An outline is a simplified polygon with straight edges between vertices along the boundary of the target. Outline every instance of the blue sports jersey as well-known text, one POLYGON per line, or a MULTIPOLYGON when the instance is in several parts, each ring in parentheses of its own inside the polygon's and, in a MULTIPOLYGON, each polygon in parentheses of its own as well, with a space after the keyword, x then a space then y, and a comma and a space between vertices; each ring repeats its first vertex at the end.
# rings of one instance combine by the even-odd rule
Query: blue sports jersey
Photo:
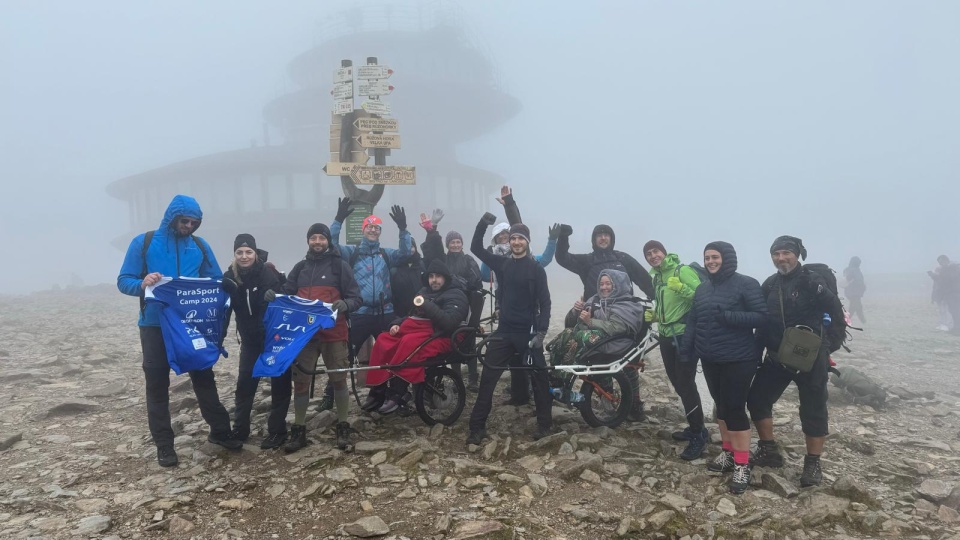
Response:
POLYGON ((318 330, 332 328, 336 321, 330 305, 319 300, 308 300, 295 296, 277 295, 275 300, 269 304, 264 314, 264 325, 266 329, 266 336, 264 349, 254 365, 253 377, 278 377, 286 371, 306 344, 318 330))
POLYGON ((158 284, 145 289, 145 302, 161 304, 160 324, 169 365, 177 375, 190 371, 201 370, 212 367, 222 354, 226 356, 226 351, 221 347, 224 315, 229 303, 229 295, 222 289, 220 281, 209 278, 176 278, 164 277, 158 284))

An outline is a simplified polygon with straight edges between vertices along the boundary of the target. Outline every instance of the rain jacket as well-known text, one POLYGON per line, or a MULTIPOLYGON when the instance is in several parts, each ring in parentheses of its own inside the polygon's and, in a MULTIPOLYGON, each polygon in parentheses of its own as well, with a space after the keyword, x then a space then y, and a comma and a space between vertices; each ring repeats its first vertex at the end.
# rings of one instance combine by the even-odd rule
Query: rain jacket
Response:
POLYGON ((680 351, 681 357, 693 360, 699 359, 705 363, 721 364, 743 361, 761 361, 761 349, 754 334, 754 329, 763 327, 766 321, 767 305, 764 299, 759 282, 754 278, 737 273, 737 257, 733 246, 725 242, 714 242, 708 246, 716 246, 722 257, 722 264, 718 271, 696 289, 693 305, 689 312, 680 351))
MULTIPOLYGON (((146 233, 136 236, 129 245, 117 279, 117 287, 122 293, 143 298, 143 290, 141 286, 144 276, 144 267, 148 273, 158 272, 164 276, 175 277, 203 277, 221 279, 222 273, 209 245, 203 238, 177 237, 175 230, 177 217, 186 217, 202 221, 202 212, 198 203, 194 198, 184 195, 176 195, 167 207, 159 227, 155 232, 146 253, 146 261, 144 261, 143 250, 146 233)), ((160 326, 160 305, 151 302, 141 309, 138 321, 138 326, 160 326)))
POLYGON ((694 293, 701 283, 698 273, 687 265, 681 265, 678 255, 669 253, 663 260, 658 268, 651 268, 650 273, 655 291, 655 319, 658 323, 659 336, 668 337, 682 336, 686 328, 685 321, 686 317, 693 304, 694 293), (679 292, 669 289, 666 285, 669 277, 678 277, 684 286, 679 292))
MULTIPOLYGON (((599 291, 599 279, 606 275, 610 277, 613 284, 613 290, 607 298, 603 298, 598 294, 588 299, 585 303, 585 307, 591 308, 591 320, 587 327, 602 331, 609 336, 624 334, 636 335, 642 327, 644 307, 633 294, 633 290, 630 278, 626 273, 616 270, 603 270, 600 274, 597 287, 599 291)), ((574 327, 579 320, 579 312, 571 309, 566 316, 565 323, 566 327, 574 327)))
MULTIPOLYGON (((430 264, 422 279, 423 286, 418 294, 424 297, 426 301, 421 307, 414 307, 409 316, 425 318, 430 320, 434 329, 444 335, 450 335, 468 318, 469 306, 466 294, 458 281, 454 279, 450 271, 442 261, 434 260, 430 264), (444 286, 438 291, 434 292, 429 286, 428 277, 430 273, 442 274, 446 278, 444 286)), ((393 324, 399 324, 403 321, 397 321, 393 324)))
POLYGON ((333 245, 338 247, 344 261, 352 261, 355 250, 360 253, 352 267, 354 276, 359 287, 362 300, 362 306, 350 314, 363 315, 389 314, 394 312, 392 290, 390 280, 390 268, 399 265, 405 257, 411 255, 413 242, 411 234, 405 229, 399 232, 399 249, 382 248, 379 241, 373 242, 363 238, 359 246, 341 245, 338 238, 343 224, 335 220, 330 227, 333 245), (386 259, 381 254, 381 248, 386 259))
MULTIPOLYGON (((281 288, 284 294, 295 295, 308 300, 320 300, 327 303, 331 303, 341 299, 347 304, 349 313, 353 313, 360 305, 360 291, 349 266, 340 256, 338 251, 332 247, 319 254, 309 251, 305 257, 293 267, 281 288)), ((320 329, 317 334, 322 342, 345 341, 348 337, 347 317, 338 314, 335 326, 329 329, 320 329)))
POLYGON ((588 254, 569 254, 569 235, 560 235, 557 243, 556 256, 558 264, 562 267, 580 276, 584 287, 583 298, 588 298, 596 294, 596 287, 600 273, 603 269, 613 269, 625 271, 647 297, 652 298, 654 294, 651 278, 647 271, 638 261, 628 254, 614 250, 616 237, 611 227, 604 225, 598 225, 593 229, 592 240, 593 251, 588 254), (610 235, 611 241, 609 248, 600 248, 596 243, 596 237, 602 232, 610 235))

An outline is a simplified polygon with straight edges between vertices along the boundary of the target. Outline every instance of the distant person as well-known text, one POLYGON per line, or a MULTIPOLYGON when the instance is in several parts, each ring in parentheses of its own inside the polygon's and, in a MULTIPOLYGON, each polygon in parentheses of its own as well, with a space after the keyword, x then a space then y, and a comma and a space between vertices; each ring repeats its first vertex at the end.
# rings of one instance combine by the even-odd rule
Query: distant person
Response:
POLYGON ((411 246, 412 253, 390 269, 392 294, 394 299, 394 309, 395 317, 400 318, 406 317, 414 307, 413 300, 422 286, 423 275, 425 271, 425 263, 417 249, 416 243, 414 241, 411 246))
MULTIPOLYGON (((222 275, 210 246, 204 239, 193 235, 202 223, 202 212, 195 198, 177 194, 170 203, 157 230, 138 235, 130 243, 117 279, 118 289, 125 294, 139 297, 143 303, 145 288, 158 284, 163 276, 202 277, 220 279, 222 275)), ((153 303, 141 304, 138 323, 143 357, 142 365, 146 386, 146 402, 149 428, 157 451, 157 460, 161 467, 177 466, 179 460, 174 448, 174 434, 171 424, 169 405, 169 377, 170 367, 160 324, 160 305, 153 303)), ((242 442, 232 437, 229 414, 220 401, 212 368, 189 372, 192 384, 202 416, 210 427, 209 441, 232 450, 241 450, 242 442)))
MULTIPOLYGON (((224 325, 228 325, 231 312, 235 316, 237 332, 240 337, 240 350, 235 402, 233 438, 242 442, 249 439, 251 415, 259 378, 253 376, 254 365, 264 348, 266 331, 263 319, 268 303, 265 297, 268 291, 275 293, 280 291, 281 284, 277 270, 266 265, 260 254, 254 237, 246 233, 237 235, 234 244, 234 259, 223 276, 223 287, 230 294, 231 304, 224 325)), ((290 370, 279 377, 271 378, 271 408, 267 426, 269 436, 260 444, 262 449, 278 448, 286 442, 287 436, 286 416, 290 400, 290 370)))
POLYGON ((846 284, 844 288, 845 297, 850 301, 849 307, 851 316, 856 316, 863 323, 867 323, 863 312, 862 299, 866 289, 863 273, 860 268, 861 264, 861 260, 857 255, 851 258, 848 266, 843 272, 846 284))
MULTIPOLYGON (((572 233, 572 227, 568 225, 559 225, 556 259, 559 265, 579 276, 583 285, 582 298, 586 299, 595 295, 599 275, 602 270, 618 270, 626 273, 645 295, 651 299, 655 296, 651 274, 631 255, 614 249, 617 236, 609 225, 600 224, 594 228, 591 236, 592 252, 584 254, 570 254, 569 238, 572 233)), ((639 374, 637 370, 627 370, 626 372, 634 391, 634 409, 627 418, 632 421, 642 421, 646 419, 643 402, 639 398, 639 374)))
MULTIPOLYGON (((759 283, 756 279, 737 273, 737 255, 732 245, 726 242, 716 241, 705 245, 703 256, 709 278, 697 287, 687 318, 679 355, 681 362, 694 364, 699 358, 710 393, 716 404, 717 417, 722 440, 722 453, 706 467, 713 472, 733 472, 729 487, 731 493, 741 495, 748 487, 751 476, 749 457, 751 431, 746 405, 752 381, 761 358, 761 351, 757 344, 753 330, 765 324, 767 308, 759 283)), ((700 455, 690 455, 688 459, 696 459, 700 455)))
MULTIPOLYGON (((304 258, 292 268, 282 288, 282 293, 310 300, 318 300, 331 304, 331 309, 338 314, 333 328, 318 330, 300 352, 291 368, 293 387, 294 419, 289 440, 284 449, 286 453, 294 453, 307 445, 306 417, 313 372, 321 355, 326 369, 345 369, 349 367, 348 343, 349 335, 347 316, 361 306, 360 290, 349 265, 334 246, 330 229, 324 223, 315 223, 308 228, 307 235, 308 251, 304 258)), ((337 448, 349 451, 352 447, 349 440, 351 428, 347 420, 349 412, 349 396, 345 372, 328 374, 337 420, 335 425, 337 448)), ((276 295, 267 292, 267 302, 273 301, 276 295)))
POLYGON ((927 272, 934 282, 932 297, 932 301, 940 306, 941 312, 941 323, 938 329, 950 332, 954 334, 960 334, 960 265, 951 262, 947 255, 942 255, 937 258, 938 266, 935 270, 927 272), (950 319, 949 325, 945 319, 944 310, 950 319))
POLYGON ((828 432, 827 385, 830 353, 840 348, 843 343, 832 343, 824 322, 824 314, 829 313, 833 321, 843 321, 843 306, 820 274, 803 266, 799 261, 806 258, 807 252, 800 239, 792 236, 782 236, 775 239, 769 251, 777 272, 762 283, 762 289, 767 307, 767 322, 758 333, 759 340, 768 352, 754 378, 748 399, 748 408, 758 434, 757 450, 751 458, 752 465, 767 467, 783 467, 783 460, 774 437, 772 408, 792 381, 796 384, 798 391, 801 429, 805 437, 806 454, 799 482, 801 487, 817 486, 822 482, 821 455, 828 432), (823 337, 814 365, 808 372, 802 372, 786 367, 777 360, 786 327, 804 326, 823 337))
POLYGON ((650 240, 644 246, 644 256, 651 268, 650 272, 655 290, 655 307, 644 314, 647 322, 658 322, 659 347, 664 367, 669 380, 685 409, 685 418, 688 425, 683 431, 673 433, 673 439, 687 441, 687 446, 679 457, 685 460, 695 460, 701 456, 709 440, 709 434, 704 425, 704 417, 700 395, 696 383, 697 361, 679 362, 679 348, 685 333, 687 316, 693 305, 694 295, 701 282, 699 274, 691 266, 681 264, 679 256, 672 253, 668 254, 663 244, 656 240, 650 240))

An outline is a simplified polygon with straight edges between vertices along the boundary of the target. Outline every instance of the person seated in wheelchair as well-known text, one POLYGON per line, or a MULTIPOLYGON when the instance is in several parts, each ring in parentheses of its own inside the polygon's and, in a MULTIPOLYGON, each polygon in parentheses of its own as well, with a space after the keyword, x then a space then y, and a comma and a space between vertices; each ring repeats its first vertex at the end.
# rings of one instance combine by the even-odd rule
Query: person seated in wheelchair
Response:
POLYGON ((409 384, 423 383, 425 376, 425 369, 415 365, 426 360, 451 351, 450 335, 468 318, 469 306, 466 293, 442 261, 432 260, 424 276, 424 286, 414 300, 414 306, 407 317, 395 320, 387 332, 381 333, 377 338, 370 357, 370 366, 398 365, 405 362, 412 367, 392 369, 375 369, 368 372, 367 384, 371 389, 368 397, 361 407, 366 412, 376 411, 384 415, 396 411, 403 403, 409 384))
POLYGON ((580 297, 565 317, 565 329, 546 346, 551 355, 551 362, 555 365, 559 364, 568 365, 583 361, 580 356, 594 345, 608 338, 621 336, 625 339, 608 340, 598 350, 588 352, 611 353, 623 351, 633 344, 634 339, 640 335, 643 323, 644 307, 640 299, 634 296, 631 280, 627 273, 617 270, 607 269, 600 272, 597 289, 598 293, 585 301, 580 297))

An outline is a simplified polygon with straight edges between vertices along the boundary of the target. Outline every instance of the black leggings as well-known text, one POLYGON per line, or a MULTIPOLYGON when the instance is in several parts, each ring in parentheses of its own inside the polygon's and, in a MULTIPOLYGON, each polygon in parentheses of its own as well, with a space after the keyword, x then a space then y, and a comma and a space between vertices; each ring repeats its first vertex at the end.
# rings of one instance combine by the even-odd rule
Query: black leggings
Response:
POLYGON ((683 337, 683 335, 671 337, 661 336, 659 343, 660 351, 666 373, 675 391, 680 398, 682 402, 690 429, 694 433, 700 433, 704 426, 704 418, 700 396, 696 383, 696 375, 697 361, 680 362, 677 344, 683 337))
POLYGON ((724 420, 729 431, 745 431, 750 429, 750 424, 746 411, 746 406, 751 384, 758 367, 758 362, 754 360, 723 363, 702 362, 702 368, 708 387, 716 405, 718 420, 724 420))

